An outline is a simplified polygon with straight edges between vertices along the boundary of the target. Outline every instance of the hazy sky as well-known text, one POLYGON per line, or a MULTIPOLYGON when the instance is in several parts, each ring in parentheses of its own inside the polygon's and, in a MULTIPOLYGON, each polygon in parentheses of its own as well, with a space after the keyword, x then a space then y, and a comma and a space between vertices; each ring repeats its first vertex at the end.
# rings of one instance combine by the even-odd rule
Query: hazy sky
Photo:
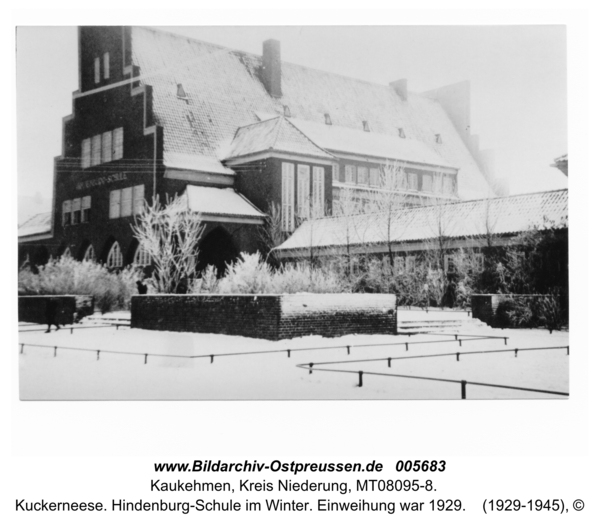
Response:
MULTIPOLYGON (((509 179, 511 194, 567 187, 567 179, 555 168, 550 167, 553 159, 567 153, 567 108, 566 31, 564 26, 385 26, 374 27, 322 26, 270 27, 167 27, 163 29, 261 55, 263 41, 271 37, 281 40, 282 60, 383 84, 407 77, 409 91, 420 92, 464 80, 471 81, 471 132, 479 135, 481 148, 496 150, 498 175, 509 179)), ((20 195, 52 197, 53 158, 61 153, 62 117, 71 113, 71 93, 77 89, 77 40, 75 27, 20 27, 17 32, 17 90, 18 190, 20 195)))

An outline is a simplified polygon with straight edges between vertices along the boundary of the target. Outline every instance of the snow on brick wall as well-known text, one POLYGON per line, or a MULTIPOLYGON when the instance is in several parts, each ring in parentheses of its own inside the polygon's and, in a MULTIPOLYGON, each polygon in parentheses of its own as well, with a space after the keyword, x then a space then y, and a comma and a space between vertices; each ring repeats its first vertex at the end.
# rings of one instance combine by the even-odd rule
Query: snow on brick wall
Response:
POLYGON ((148 295, 132 297, 132 309, 131 320, 133 328, 227 334, 275 340, 314 335, 329 337, 351 334, 396 334, 395 295, 356 294, 299 294, 295 295, 148 295))

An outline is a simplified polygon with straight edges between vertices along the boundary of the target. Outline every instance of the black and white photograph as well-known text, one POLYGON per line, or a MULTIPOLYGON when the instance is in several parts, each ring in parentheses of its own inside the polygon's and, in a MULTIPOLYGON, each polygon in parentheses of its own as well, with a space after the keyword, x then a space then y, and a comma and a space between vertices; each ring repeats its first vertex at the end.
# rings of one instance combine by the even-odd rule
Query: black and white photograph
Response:
POLYGON ((18 385, 20 401, 189 400, 195 401, 342 400, 532 400, 569 401, 569 238, 567 64, 566 25, 514 25, 252 26, 21 26, 16 28, 18 259, 18 385))

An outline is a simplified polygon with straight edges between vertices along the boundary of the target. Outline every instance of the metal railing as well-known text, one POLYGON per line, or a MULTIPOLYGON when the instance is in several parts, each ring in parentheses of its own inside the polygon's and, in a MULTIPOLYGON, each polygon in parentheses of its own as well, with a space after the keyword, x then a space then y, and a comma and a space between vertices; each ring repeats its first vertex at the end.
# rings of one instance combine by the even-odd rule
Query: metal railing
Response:
MULTIPOLYGON (((354 370, 319 368, 315 367, 315 363, 306 363, 302 364, 298 364, 297 367, 308 370, 310 375, 314 371, 318 371, 344 373, 353 373, 358 375, 358 387, 363 387, 363 376, 368 375, 434 381, 461 384, 461 399, 466 399, 466 388, 467 384, 479 386, 523 391, 564 396, 569 396, 568 392, 555 391, 500 384, 496 384, 462 380, 417 376, 365 371, 361 370, 356 371, 354 370)), ((475 351, 460 353, 446 353, 430 355, 422 355, 351 360, 328 362, 318 362, 317 365, 325 365, 358 363, 382 361, 387 361, 389 368, 392 360, 412 359, 437 357, 456 356, 456 360, 460 361, 460 355, 514 352, 514 356, 517 357, 519 352, 528 351, 532 351, 566 349, 566 355, 569 356, 570 352, 569 346, 554 346, 550 347, 519 348, 499 350, 475 351)))

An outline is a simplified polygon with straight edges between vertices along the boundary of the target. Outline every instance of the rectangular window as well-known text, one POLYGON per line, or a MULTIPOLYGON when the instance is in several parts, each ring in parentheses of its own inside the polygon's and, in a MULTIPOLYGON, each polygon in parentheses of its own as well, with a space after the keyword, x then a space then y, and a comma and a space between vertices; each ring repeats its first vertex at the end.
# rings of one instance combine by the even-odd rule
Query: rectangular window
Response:
POLYGON ((356 166, 352 165, 346 165, 345 168, 345 182, 348 183, 352 184, 356 184, 356 166))
POLYGON ((94 61, 94 80, 97 85, 100 81, 100 58, 96 57, 94 61))
POLYGON ((433 184, 433 192, 436 193, 441 193, 442 191, 442 175, 438 173, 436 173, 435 175, 434 173, 433 184))
POLYGON ((284 162, 282 165, 282 230, 285 232, 290 232, 294 230, 294 164, 284 162))
POLYGON ((443 179, 443 193, 446 194, 453 194, 455 193, 455 189, 454 178, 452 175, 445 175, 443 179))
POLYGON ((129 187, 121 190, 120 205, 120 216, 123 217, 132 216, 133 187, 129 187))
POLYGON ((416 257, 414 256, 407 256, 405 259, 405 270, 408 274, 409 273, 413 272, 415 269, 416 261, 416 257))
POLYGON ((325 176, 325 171, 323 167, 313 167, 313 209, 315 217, 324 216, 325 204, 324 196, 325 182, 324 180, 325 176))
POLYGON ((309 216, 310 192, 310 167, 305 165, 298 165, 297 186, 297 196, 298 216, 302 218, 306 218, 309 216))
POLYGON ((422 177, 422 191, 428 192, 432 192, 433 188, 433 180, 432 175, 426 174, 425 173, 422 177))
POLYGON ((400 256, 395 256, 394 259, 394 267, 396 274, 400 274, 404 273, 405 269, 405 261, 404 257, 400 256))
POLYGON ((63 202, 63 226, 67 226, 71 224, 71 214, 72 202, 69 200, 63 202))
POLYGON ((411 190, 418 190, 418 174, 414 173, 408 173, 408 189, 411 190))
POLYGON ((358 184, 365 185, 367 185, 368 181, 368 171, 367 167, 359 166, 357 170, 358 178, 358 184))
POLYGON ((82 215, 81 219, 82 223, 88 223, 90 222, 91 200, 91 196, 86 196, 82 198, 81 210, 82 208, 82 215))
POLYGON ((91 163, 91 140, 88 138, 82 141, 82 142, 81 165, 83 169, 90 167, 91 163))
POLYGON ((104 54, 104 79, 109 79, 110 75, 110 60, 109 53, 107 52, 105 53, 104 54))
POLYGON ((110 199, 109 218, 117 218, 120 216, 121 190, 114 190, 110 192, 110 199))
POLYGON ((145 192, 144 185, 133 186, 133 214, 137 215, 142 213, 144 209, 145 197, 145 192))
POLYGON ((380 182, 379 169, 377 168, 370 168, 369 171, 369 185, 373 187, 378 187, 380 186, 380 182))
POLYGON ((123 158, 123 128, 121 127, 114 130, 112 134, 113 136, 113 143, 112 160, 118 160, 123 158))
POLYGON ((333 164, 332 167, 332 177, 333 181, 339 181, 339 164, 333 164))
POLYGON ((484 269, 484 255, 481 253, 475 253, 474 258, 474 270, 478 273, 483 271, 484 269))
POLYGON ((102 135, 97 135, 92 138, 92 151, 91 166, 95 166, 101 163, 102 141, 102 135))
POLYGON ((76 225, 81 223, 81 200, 82 199, 78 198, 72 200, 72 209, 71 207, 72 215, 72 225, 76 225))
POLYGON ((102 163, 110 162, 112 159, 112 131, 108 131, 102 134, 102 163))

